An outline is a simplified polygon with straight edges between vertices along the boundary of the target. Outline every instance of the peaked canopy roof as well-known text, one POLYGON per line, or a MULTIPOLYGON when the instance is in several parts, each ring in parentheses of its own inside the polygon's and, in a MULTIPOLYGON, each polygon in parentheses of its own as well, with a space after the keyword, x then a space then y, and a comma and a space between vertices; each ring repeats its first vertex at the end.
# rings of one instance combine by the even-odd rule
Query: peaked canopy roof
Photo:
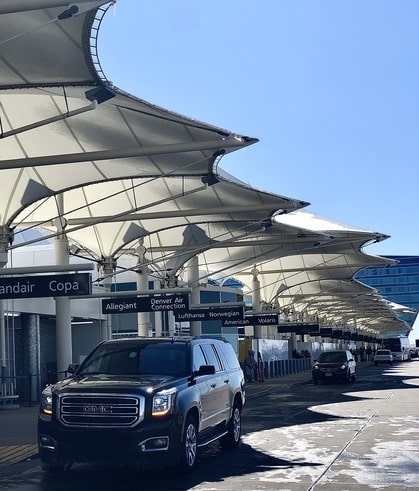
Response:
POLYGON ((218 277, 221 282, 232 276, 246 286, 248 292, 254 291, 256 278, 264 309, 283 312, 288 320, 309 321, 317 318, 324 325, 339 327, 345 326, 354 330, 365 331, 374 336, 409 330, 408 326, 399 320, 393 305, 384 299, 378 291, 354 280, 354 276, 359 270, 368 266, 389 266, 398 263, 390 259, 365 254, 362 249, 369 243, 384 240, 387 236, 371 232, 352 229, 302 210, 284 215, 277 215, 273 221, 273 226, 252 237, 241 238, 230 244, 226 243, 214 246, 200 254, 200 266, 208 271, 208 276, 218 277))
MULTIPOLYGON (((79 0, 69 6, 65 0, 2 0, 0 7, 0 177, 11 184, 0 193, 0 243, 5 247, 20 230, 41 226, 53 235, 64 231, 73 242, 96 260, 136 253, 138 246, 145 248, 144 259, 156 275, 182 278, 184 266, 197 254, 205 276, 227 277, 234 275, 250 288, 249 278, 258 270, 264 304, 306 315, 323 317, 324 321, 335 325, 356 318, 358 328, 377 332, 407 329, 377 292, 353 281, 353 273, 370 264, 387 264, 387 260, 364 254, 360 249, 368 242, 385 238, 380 234, 350 229, 345 231, 329 224, 330 229, 300 223, 300 214, 293 212, 307 206, 307 202, 257 190, 222 172, 217 166, 224 155, 257 142, 256 139, 191 119, 148 103, 113 86, 106 78, 100 65, 97 50, 97 36, 103 16, 113 2, 79 0), (275 294, 283 284, 285 289, 281 295, 275 294)), ((10 248, 26 244, 21 241, 10 248)))
MULTIPOLYGON (((148 103, 117 89, 104 80, 94 53, 98 26, 106 8, 92 8, 104 2, 81 2, 77 6, 46 8, 0 14, 0 79, 1 103, 0 166, 3 178, 16 184, 0 196, 1 225, 9 225, 19 212, 32 203, 79 186, 125 178, 141 178, 151 180, 161 178, 176 178, 186 180, 190 178, 201 178, 208 184, 214 182, 218 160, 225 154, 256 142, 257 140, 181 116, 148 103)), ((18 0, 0 8, 0 12, 24 5, 40 6, 66 4, 57 1, 22 2, 18 0)))

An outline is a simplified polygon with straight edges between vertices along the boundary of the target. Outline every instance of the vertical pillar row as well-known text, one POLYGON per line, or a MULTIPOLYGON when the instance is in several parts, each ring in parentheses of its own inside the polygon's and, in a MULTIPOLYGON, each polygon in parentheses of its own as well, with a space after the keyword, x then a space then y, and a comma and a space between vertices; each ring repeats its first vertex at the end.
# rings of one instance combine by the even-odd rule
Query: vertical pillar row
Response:
MULTIPOLYGON (((117 261, 112 257, 103 257, 101 261, 99 266, 102 272, 104 289, 107 293, 111 292, 113 277, 117 265, 117 261)), ((104 328, 102 334, 103 339, 112 339, 112 318, 110 314, 106 315, 104 328)))
MULTIPOLYGON (((146 248, 143 246, 142 241, 144 239, 140 239, 140 244, 137 248, 138 263, 137 276, 137 284, 138 290, 144 291, 148 291, 148 268, 145 264, 145 258, 146 248)), ((137 316, 138 322, 137 333, 138 331, 138 336, 147 337, 149 336, 150 321, 150 317, 149 312, 139 312, 137 316)))
MULTIPOLYGON (((192 289, 191 294, 191 303, 194 305, 199 305, 200 303, 199 271, 199 266, 198 257, 196 256, 191 259, 191 260, 188 266, 188 286, 192 289)), ((190 322, 191 334, 193 336, 197 336, 201 334, 201 322, 197 321, 190 322)))
POLYGON ((39 385, 41 368, 40 361, 40 314, 22 314, 21 318, 23 334, 23 351, 25 372, 29 373, 31 378, 30 388, 31 392, 29 395, 30 397, 30 401, 37 401, 40 389, 39 385))
MULTIPOLYGON (((70 297, 55 297, 56 315, 56 347, 57 365, 58 379, 63 378, 67 369, 69 364, 72 363, 72 343, 71 320, 71 308, 70 297)), ((61 235, 56 238, 54 243, 55 249, 56 265, 62 265, 69 264, 69 246, 67 236, 61 235)))
MULTIPOLYGON (((0 300, 0 377, 1 383, 0 390, 0 394, 7 393, 6 383, 7 377, 9 374, 7 365, 6 342, 6 334, 4 300, 0 300)), ((2 268, 6 266, 8 261, 8 246, 13 242, 13 232, 9 229, 2 227, 0 229, 0 267, 2 268)))
MULTIPOLYGON (((259 272, 255 266, 251 272, 253 276, 252 283, 252 303, 253 313, 260 312, 261 308, 261 303, 260 284, 259 277, 258 279, 259 272)), ((258 339, 262 338, 262 326, 254 326, 254 337, 258 339)))

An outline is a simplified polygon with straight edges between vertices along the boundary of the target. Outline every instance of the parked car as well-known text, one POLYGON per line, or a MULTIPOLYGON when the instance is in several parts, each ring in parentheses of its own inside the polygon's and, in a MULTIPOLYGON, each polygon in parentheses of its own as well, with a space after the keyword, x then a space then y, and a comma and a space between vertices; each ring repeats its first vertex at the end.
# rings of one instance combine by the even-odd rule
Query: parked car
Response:
POLYGON ((68 470, 73 463, 126 464, 145 467, 154 462, 160 466, 170 462, 185 472, 195 468, 199 448, 218 439, 225 447, 238 447, 241 435, 241 413, 245 401, 244 376, 234 349, 226 340, 205 338, 171 339, 165 338, 129 338, 101 342, 80 365, 69 366, 71 376, 43 390, 38 421, 38 443, 40 460, 44 470, 58 472, 68 470))
POLYGON ((393 365, 393 356, 390 350, 384 349, 378 349, 375 354, 374 359, 374 363, 376 367, 380 364, 388 364, 393 365))
POLYGON ((318 384, 319 381, 340 381, 348 383, 356 380, 356 363, 351 352, 347 350, 329 350, 321 353, 319 357, 314 363, 312 367, 312 379, 314 384, 318 384))
POLYGON ((412 348, 411 350, 410 348, 409 355, 411 359, 416 358, 418 358, 419 356, 418 352, 419 348, 412 348))

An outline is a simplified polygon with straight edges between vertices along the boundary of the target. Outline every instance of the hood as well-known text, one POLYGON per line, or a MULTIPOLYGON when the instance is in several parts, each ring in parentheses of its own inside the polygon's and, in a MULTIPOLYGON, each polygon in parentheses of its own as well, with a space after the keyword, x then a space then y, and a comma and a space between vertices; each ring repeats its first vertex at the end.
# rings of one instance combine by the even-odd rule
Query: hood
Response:
POLYGON ((83 376, 76 376, 57 382, 52 389, 54 392, 59 393, 64 390, 67 391, 77 391, 88 392, 96 390, 107 390, 115 392, 133 391, 147 392, 148 393, 156 391, 171 385, 175 377, 158 375, 136 376, 118 376, 102 374, 92 374, 83 376))

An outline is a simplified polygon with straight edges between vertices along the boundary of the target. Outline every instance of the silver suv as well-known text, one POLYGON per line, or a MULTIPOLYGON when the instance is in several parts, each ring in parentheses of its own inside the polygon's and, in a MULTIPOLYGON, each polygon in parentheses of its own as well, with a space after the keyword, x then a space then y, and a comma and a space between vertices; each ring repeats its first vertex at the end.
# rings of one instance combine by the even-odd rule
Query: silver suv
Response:
POLYGON ((375 354, 374 359, 374 365, 377 366, 382 363, 384 364, 388 364, 393 365, 393 356, 390 350, 386 349, 378 349, 375 354))

